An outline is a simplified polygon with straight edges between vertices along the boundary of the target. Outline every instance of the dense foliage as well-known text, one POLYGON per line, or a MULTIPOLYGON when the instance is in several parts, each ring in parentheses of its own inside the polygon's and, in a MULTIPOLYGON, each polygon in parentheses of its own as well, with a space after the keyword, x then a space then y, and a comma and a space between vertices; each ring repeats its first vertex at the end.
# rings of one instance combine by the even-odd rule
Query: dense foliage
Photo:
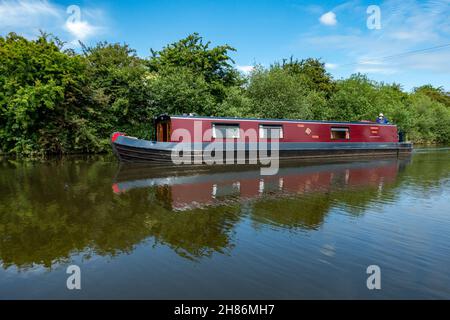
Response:
POLYGON ((256 66, 253 72, 247 76, 238 72, 230 55, 235 49, 227 45, 212 47, 197 34, 193 34, 158 51, 151 50, 151 56, 145 59, 137 56, 136 52, 124 44, 100 43, 93 47, 84 47, 80 54, 64 48, 64 44, 56 38, 43 34, 35 40, 29 40, 12 33, 0 39, 0 152, 30 156, 40 156, 52 153, 99 152, 108 150, 109 133, 118 130, 144 138, 151 138, 153 116, 162 113, 174 114, 191 113, 221 116, 251 116, 275 118, 292 118, 351 121, 373 119, 381 112, 402 129, 412 141, 422 143, 450 143, 450 94, 442 89, 427 85, 417 88, 411 93, 404 92, 399 85, 373 82, 364 75, 356 74, 347 79, 335 80, 326 71, 323 63, 316 59, 296 60, 292 58, 283 60, 268 67, 256 66))

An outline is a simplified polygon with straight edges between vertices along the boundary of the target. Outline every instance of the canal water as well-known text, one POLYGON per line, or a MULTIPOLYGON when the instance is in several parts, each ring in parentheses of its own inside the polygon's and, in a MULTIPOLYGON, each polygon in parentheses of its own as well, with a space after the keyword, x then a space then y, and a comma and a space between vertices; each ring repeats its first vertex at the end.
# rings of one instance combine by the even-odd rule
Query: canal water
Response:
POLYGON ((296 164, 283 167, 276 176, 263 177, 257 168, 240 167, 188 169, 153 168, 144 166, 119 166, 113 157, 76 158, 72 157, 38 163, 4 160, 0 162, 0 299, 37 298, 79 299, 84 298, 216 299, 264 298, 277 299, 322 298, 367 298, 371 299, 400 298, 450 298, 450 149, 437 149, 418 149, 410 159, 296 164), (68 290, 66 283, 69 276, 67 268, 72 265, 80 266, 81 290, 68 290), (374 265, 379 267, 381 288, 369 290, 367 268, 374 265))

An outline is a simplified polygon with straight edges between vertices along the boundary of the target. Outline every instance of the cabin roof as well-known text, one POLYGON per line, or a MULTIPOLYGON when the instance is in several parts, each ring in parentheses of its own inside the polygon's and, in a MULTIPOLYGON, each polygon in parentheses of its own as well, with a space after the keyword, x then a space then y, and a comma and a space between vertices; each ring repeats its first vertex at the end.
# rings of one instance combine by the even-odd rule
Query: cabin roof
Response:
POLYGON ((186 119, 194 119, 217 120, 241 121, 249 121, 282 122, 286 122, 317 123, 340 124, 351 124, 366 125, 389 126, 396 126, 392 124, 382 124, 375 122, 370 121, 366 122, 362 121, 347 122, 341 121, 309 120, 295 119, 281 119, 259 118, 249 118, 227 117, 214 117, 208 116, 186 115, 174 115, 169 118, 186 119))

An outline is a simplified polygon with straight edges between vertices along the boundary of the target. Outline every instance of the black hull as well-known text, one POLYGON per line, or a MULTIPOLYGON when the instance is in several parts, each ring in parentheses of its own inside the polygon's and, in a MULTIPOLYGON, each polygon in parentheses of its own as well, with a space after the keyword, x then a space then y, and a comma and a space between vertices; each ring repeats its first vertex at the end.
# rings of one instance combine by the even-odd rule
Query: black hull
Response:
MULTIPOLYGON (((351 148, 315 149, 299 149, 279 150, 279 161, 285 161, 332 159, 389 158, 396 157, 400 158, 407 157, 412 153, 412 145, 407 143, 402 144, 398 144, 389 148, 351 148)), ((121 144, 113 143, 113 148, 114 152, 121 162, 146 163, 152 163, 162 165, 173 165, 170 150, 162 150, 154 148, 143 148, 121 144)), ((255 158, 250 158, 248 152, 245 153, 245 159, 239 158, 239 163, 236 159, 238 158, 238 152, 235 152, 233 164, 249 164, 265 159, 255 158)), ((184 158, 190 158, 192 162, 190 164, 196 164, 201 165, 206 163, 200 160, 194 161, 194 156, 185 154, 184 158)))

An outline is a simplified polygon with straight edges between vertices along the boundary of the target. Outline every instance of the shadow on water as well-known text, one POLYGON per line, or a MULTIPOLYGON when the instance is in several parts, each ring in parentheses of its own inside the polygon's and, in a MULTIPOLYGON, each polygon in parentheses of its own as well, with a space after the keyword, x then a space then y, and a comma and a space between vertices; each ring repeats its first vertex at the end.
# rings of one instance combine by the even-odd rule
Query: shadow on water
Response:
POLYGON ((351 214, 357 217, 373 204, 382 201, 393 201, 402 185, 405 172, 412 178, 407 181, 427 190, 450 176, 449 164, 433 162, 437 157, 424 153, 415 155, 413 160, 382 160, 282 167, 276 176, 261 176, 257 168, 195 169, 154 168, 142 166, 120 166, 111 159, 81 158, 68 158, 36 164, 4 160, 0 165, 0 259, 4 269, 14 266, 25 270, 39 264, 50 269, 54 264, 68 262, 71 255, 82 252, 88 260, 91 255, 110 256, 132 252, 137 245, 150 238, 158 245, 168 246, 182 257, 195 260, 217 253, 227 254, 235 248, 234 229, 242 219, 250 219, 251 225, 309 232, 320 229, 332 207, 343 206, 351 214), (422 179, 422 173, 427 170, 427 179, 422 179))

